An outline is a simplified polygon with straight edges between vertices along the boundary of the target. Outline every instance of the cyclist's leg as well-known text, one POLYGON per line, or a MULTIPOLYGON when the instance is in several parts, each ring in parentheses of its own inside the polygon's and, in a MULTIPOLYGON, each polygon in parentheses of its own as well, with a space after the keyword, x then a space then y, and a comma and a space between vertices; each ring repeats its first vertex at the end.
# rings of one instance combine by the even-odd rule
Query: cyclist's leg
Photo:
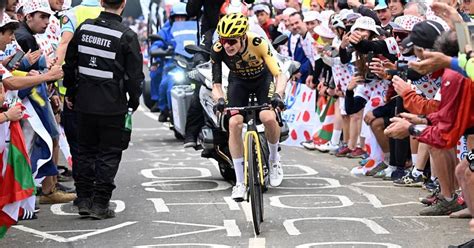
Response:
MULTIPOLYGON (((279 160, 278 147, 279 140, 280 136, 280 128, 276 119, 275 111, 270 110, 264 110, 259 113, 260 120, 265 127, 265 135, 267 139, 269 146, 269 160, 274 161, 279 160)), ((267 72, 265 75, 258 79, 259 84, 255 91, 258 100, 258 104, 262 104, 269 103, 272 96, 273 96, 275 88, 275 83, 273 82, 273 78, 271 74, 267 72), (264 82, 266 83, 259 83, 264 82)))
MULTIPOLYGON (((236 178, 236 185, 233 189, 232 194, 232 198, 237 201, 242 201, 246 193, 246 189, 244 185, 244 165, 243 150, 242 129, 244 120, 243 116, 239 114, 235 114, 229 118, 229 148, 233 161, 236 178)), ((228 104, 229 107, 240 107, 248 105, 249 92, 245 84, 239 82, 242 81, 230 75, 229 78, 229 82, 227 94, 228 104)))
MULTIPOLYGON (((280 163, 280 156, 278 150, 280 134, 280 128, 276 119, 275 111, 270 110, 266 110, 260 112, 259 116, 261 121, 265 127, 265 133, 269 149, 270 179, 270 185, 274 187, 278 186, 282 183, 283 177, 283 171, 282 167, 280 163)), ((267 72, 268 73, 257 82, 266 82, 264 83, 259 83, 259 86, 255 90, 259 104, 269 103, 272 96, 273 96, 275 88, 275 84, 273 82, 273 78, 271 74, 267 72)))

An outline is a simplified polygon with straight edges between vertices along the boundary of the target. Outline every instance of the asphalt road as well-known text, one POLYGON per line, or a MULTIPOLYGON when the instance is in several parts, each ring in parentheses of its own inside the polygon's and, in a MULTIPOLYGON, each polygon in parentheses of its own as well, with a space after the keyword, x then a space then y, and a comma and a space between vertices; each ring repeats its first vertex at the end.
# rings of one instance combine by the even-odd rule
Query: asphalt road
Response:
POLYGON ((422 217, 417 214, 424 206, 417 202, 419 197, 425 196, 427 192, 420 189, 395 187, 388 182, 366 177, 355 177, 350 175, 350 170, 358 160, 340 159, 324 154, 306 151, 301 148, 283 147, 282 156, 286 178, 280 188, 272 188, 264 195, 265 215, 261 236, 254 236, 249 203, 234 203, 230 198, 231 185, 222 179, 215 165, 209 160, 200 158, 200 152, 182 148, 182 143, 174 139, 173 133, 165 125, 156 123, 157 115, 142 111, 134 114, 134 127, 132 143, 124 155, 116 180, 117 188, 114 192, 113 198, 117 214, 117 218, 101 221, 78 218, 70 204, 56 205, 42 205, 38 220, 23 221, 9 230, 6 237, 0 241, 0 247, 194 247, 424 247, 446 247, 451 244, 460 244, 474 237, 468 230, 468 220, 450 219, 446 217, 422 217))

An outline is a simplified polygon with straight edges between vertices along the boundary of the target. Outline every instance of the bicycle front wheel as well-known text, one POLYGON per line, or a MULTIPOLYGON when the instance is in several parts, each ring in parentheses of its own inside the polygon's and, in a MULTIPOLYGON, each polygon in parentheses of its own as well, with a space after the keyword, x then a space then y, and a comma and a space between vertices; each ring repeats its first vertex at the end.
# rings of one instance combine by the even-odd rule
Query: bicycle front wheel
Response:
POLYGON ((252 215, 255 233, 258 235, 260 234, 260 224, 263 219, 263 194, 260 179, 258 163, 257 152, 254 138, 251 134, 248 138, 247 148, 248 156, 247 154, 248 164, 248 173, 250 197, 251 203, 252 215))

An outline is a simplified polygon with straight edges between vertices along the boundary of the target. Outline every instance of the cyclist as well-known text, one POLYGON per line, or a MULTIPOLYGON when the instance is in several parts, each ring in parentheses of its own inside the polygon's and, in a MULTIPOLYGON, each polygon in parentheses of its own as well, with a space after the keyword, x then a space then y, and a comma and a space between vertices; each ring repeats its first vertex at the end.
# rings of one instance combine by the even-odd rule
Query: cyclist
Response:
MULTIPOLYGON (((254 33, 248 31, 249 25, 248 18, 241 13, 232 13, 221 18, 216 29, 220 39, 214 43, 211 52, 211 56, 213 80, 213 96, 217 101, 216 109, 221 112, 225 109, 224 93, 222 87, 222 61, 231 69, 228 78, 229 83, 227 91, 227 105, 231 107, 243 107, 248 105, 250 93, 255 93, 259 105, 271 102, 272 106, 281 110, 284 106, 281 97, 285 90, 286 80, 270 47, 269 43, 263 38, 254 33), (273 76, 276 80, 277 86, 273 82, 273 76)), ((242 130, 244 118, 240 113, 232 113, 229 122, 229 146, 236 175, 236 184, 232 191, 232 198, 237 201, 242 201, 246 193, 246 188, 244 184, 244 168, 242 130)), ((278 146, 280 131, 274 111, 264 110, 259 113, 259 118, 264 125, 269 148, 270 176, 270 185, 276 187, 280 185, 283 179, 283 172, 278 151, 278 146)))

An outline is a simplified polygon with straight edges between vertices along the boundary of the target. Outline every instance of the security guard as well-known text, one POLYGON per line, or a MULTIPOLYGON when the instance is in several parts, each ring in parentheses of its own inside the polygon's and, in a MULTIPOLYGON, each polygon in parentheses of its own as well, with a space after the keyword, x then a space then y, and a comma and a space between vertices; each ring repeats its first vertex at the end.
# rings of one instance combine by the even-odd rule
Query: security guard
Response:
POLYGON ((76 165, 74 165, 77 175, 75 184, 78 197, 76 203, 80 216, 89 216, 95 219, 113 218, 115 214, 108 206, 114 187, 114 178, 117 173, 123 150, 127 148, 131 133, 125 127, 125 115, 130 107, 134 112, 139 104, 139 98, 141 94, 141 82, 145 79, 142 71, 143 61, 137 35, 130 29, 121 24, 122 19, 120 15, 125 7, 125 0, 100 0, 104 10, 97 19, 90 19, 83 22, 77 29, 68 47, 63 68, 65 72, 64 85, 67 89, 66 97, 73 100, 74 108, 77 112, 78 124, 78 140, 79 146, 76 165))
MULTIPOLYGON (((63 64, 67 48, 69 43, 72 39, 75 31, 86 19, 93 19, 97 18, 103 9, 98 0, 82 0, 81 4, 67 11, 61 18, 61 38, 56 52, 57 58, 56 64, 61 66, 63 64)), ((64 100, 63 110, 61 113, 61 125, 63 126, 70 149, 73 165, 78 163, 76 160, 78 147, 77 136, 77 119, 75 111, 73 111, 70 103, 65 98, 64 100)), ((64 96, 66 92, 62 82, 58 81, 59 82, 58 86, 60 95, 64 96)), ((73 168, 73 178, 76 179, 76 170, 73 168)), ((76 205, 76 201, 74 201, 74 205, 76 205)))

